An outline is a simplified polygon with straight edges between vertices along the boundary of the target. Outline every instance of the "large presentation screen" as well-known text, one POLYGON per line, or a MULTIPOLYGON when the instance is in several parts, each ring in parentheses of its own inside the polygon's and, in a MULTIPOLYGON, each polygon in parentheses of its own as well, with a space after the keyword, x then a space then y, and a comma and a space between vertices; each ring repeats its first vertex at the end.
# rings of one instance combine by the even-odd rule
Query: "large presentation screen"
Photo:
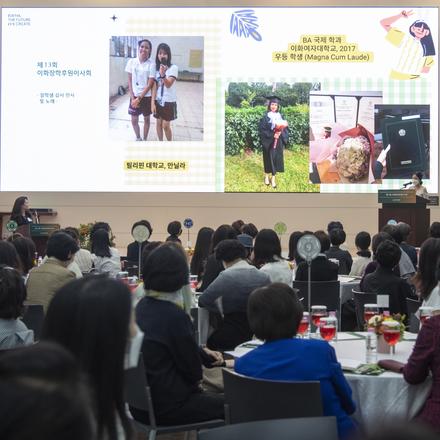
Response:
POLYGON ((1 100, 0 191, 207 192, 374 192, 381 188, 400 188, 420 171, 429 192, 438 192, 438 7, 357 7, 245 7, 179 7, 173 8, 1 8, 1 100))

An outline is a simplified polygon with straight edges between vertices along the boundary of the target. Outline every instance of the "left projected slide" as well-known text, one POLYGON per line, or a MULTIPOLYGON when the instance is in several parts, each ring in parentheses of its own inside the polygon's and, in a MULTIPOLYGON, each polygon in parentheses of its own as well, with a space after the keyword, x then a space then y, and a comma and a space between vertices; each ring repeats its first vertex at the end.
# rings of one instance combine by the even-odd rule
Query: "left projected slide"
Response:
POLYGON ((420 170, 430 193, 438 191, 438 7, 405 9, 393 7, 245 8, 178 7, 174 8, 1 8, 1 62, 0 191, 198 192, 373 192, 380 188, 399 188, 420 170))

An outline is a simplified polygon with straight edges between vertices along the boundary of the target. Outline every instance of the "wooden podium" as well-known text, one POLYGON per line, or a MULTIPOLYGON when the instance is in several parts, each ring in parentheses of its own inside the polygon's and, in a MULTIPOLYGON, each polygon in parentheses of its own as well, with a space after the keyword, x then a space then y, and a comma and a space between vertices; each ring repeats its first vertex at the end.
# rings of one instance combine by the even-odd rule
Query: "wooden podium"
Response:
POLYGON ((26 225, 19 226, 15 232, 22 234, 23 236, 31 238, 34 241, 38 255, 44 256, 46 252, 46 248, 48 237, 56 230, 60 229, 60 224, 28 224, 26 225))
POLYGON ((410 225, 412 231, 408 239, 408 243, 418 247, 427 239, 430 225, 430 211, 426 206, 429 200, 415 195, 415 190, 378 190, 378 202, 383 204, 381 209, 380 207, 378 218, 379 230, 388 223, 389 220, 393 220, 406 223, 410 225))

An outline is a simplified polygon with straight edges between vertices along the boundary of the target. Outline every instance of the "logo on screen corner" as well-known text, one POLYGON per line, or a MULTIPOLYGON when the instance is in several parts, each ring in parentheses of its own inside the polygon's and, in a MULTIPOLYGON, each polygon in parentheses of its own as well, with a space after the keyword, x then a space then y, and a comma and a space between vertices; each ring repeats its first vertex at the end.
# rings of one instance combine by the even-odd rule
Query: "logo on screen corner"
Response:
POLYGON ((258 22, 258 18, 255 14, 255 11, 252 9, 245 9, 236 11, 231 14, 230 27, 230 33, 240 38, 242 37, 247 38, 251 37, 257 41, 262 41, 262 36, 257 30, 259 26, 258 22))

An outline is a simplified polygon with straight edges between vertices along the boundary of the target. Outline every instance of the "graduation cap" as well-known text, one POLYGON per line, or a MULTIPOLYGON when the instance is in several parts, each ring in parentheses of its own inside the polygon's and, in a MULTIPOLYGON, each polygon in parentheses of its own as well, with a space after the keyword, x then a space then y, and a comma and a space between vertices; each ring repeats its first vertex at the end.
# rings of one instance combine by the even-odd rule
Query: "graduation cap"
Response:
POLYGON ((272 96, 266 96, 266 99, 268 99, 269 103, 273 103, 272 102, 276 103, 280 105, 282 100, 281 98, 275 95, 270 95, 272 96))

